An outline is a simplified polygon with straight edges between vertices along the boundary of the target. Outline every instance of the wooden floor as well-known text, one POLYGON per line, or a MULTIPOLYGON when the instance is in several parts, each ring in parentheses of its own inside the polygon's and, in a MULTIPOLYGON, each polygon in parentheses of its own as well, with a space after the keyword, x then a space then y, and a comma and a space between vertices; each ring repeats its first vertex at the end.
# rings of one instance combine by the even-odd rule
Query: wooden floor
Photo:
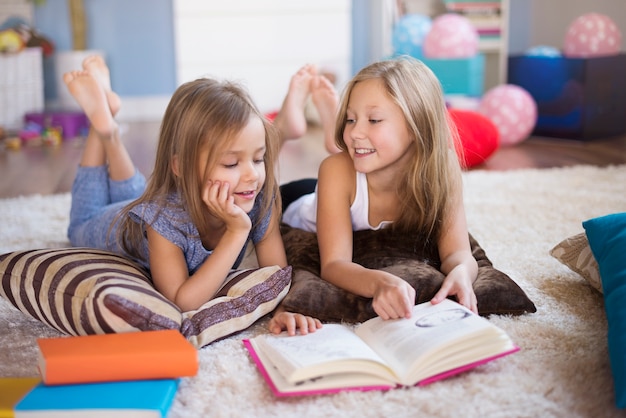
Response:
MULTIPOLYGON (((74 139, 63 142, 61 146, 55 147, 44 146, 24 147, 18 150, 12 150, 0 145, 0 198, 14 197, 31 194, 49 194, 69 192, 82 151, 83 139, 74 139)), ((587 164, 601 166, 617 164, 626 164, 626 134, 618 137, 592 140, 583 142, 574 140, 532 137, 512 147, 502 147, 483 165, 476 168, 490 170, 506 170, 526 168, 545 168, 587 164)), ((318 163, 327 155, 323 148, 320 127, 312 126, 306 136, 298 140, 289 141, 282 149, 280 159, 280 173, 282 182, 308 177, 316 177, 318 163)), ((122 134, 130 153, 138 167, 144 174, 150 175, 153 165, 159 126, 159 122, 136 122, 122 125, 122 134)))

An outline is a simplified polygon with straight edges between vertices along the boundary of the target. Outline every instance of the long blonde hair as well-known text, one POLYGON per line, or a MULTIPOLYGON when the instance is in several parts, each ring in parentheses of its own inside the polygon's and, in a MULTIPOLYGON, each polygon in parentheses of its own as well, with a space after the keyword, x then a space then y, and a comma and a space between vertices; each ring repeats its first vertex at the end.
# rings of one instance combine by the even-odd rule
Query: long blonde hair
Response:
POLYGON ((135 222, 128 216, 129 211, 141 203, 150 202, 158 202, 162 209, 168 203, 167 197, 173 193, 178 193, 183 207, 189 214, 201 237, 206 236, 210 231, 206 215, 207 209, 201 198, 201 192, 204 182, 200 177, 198 160, 201 150, 209 150, 205 173, 209 173, 216 164, 221 153, 241 130, 247 126, 251 117, 255 116, 261 119, 264 125, 266 151, 264 159, 266 172, 266 179, 262 190, 261 219, 271 210, 280 210, 280 200, 279 185, 276 172, 279 141, 276 129, 259 111, 249 95, 241 86, 233 82, 202 78, 181 85, 173 95, 166 110, 161 124, 154 169, 143 195, 124 209, 120 215, 120 224, 118 238, 123 249, 132 256, 140 257, 139 249, 144 239, 142 225, 135 222), (173 162, 176 157, 178 164, 178 175, 174 175, 173 162))
POLYGON ((362 69, 346 86, 338 112, 335 135, 335 141, 338 147, 346 152, 348 148, 344 140, 343 133, 347 121, 346 114, 352 90, 361 81, 373 79, 381 80, 389 96, 399 107, 403 113, 406 125, 414 144, 408 151, 412 156, 396 189, 401 208, 399 218, 393 221, 393 228, 406 233, 417 234, 427 240, 436 243, 439 237, 451 203, 450 199, 456 187, 460 187, 460 170, 456 158, 451 158, 450 152, 454 152, 457 139, 456 130, 450 125, 441 85, 431 70, 420 61, 410 57, 402 57, 373 63, 362 69))

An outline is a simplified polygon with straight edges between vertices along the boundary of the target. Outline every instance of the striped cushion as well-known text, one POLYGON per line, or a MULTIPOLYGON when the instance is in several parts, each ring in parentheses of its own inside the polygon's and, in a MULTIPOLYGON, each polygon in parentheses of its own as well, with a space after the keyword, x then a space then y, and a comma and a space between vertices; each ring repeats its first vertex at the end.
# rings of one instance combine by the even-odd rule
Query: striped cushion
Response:
POLYGON ((230 275, 226 283, 214 298, 196 310, 183 313, 181 332, 194 346, 201 347, 248 327, 261 317, 273 311, 281 300, 285 297, 290 289, 292 270, 290 266, 281 269, 277 266, 253 269, 237 271, 230 275))
POLYGON ((590 246, 585 231, 564 239, 550 250, 550 254, 561 263, 580 275, 587 280, 590 285, 601 293, 603 293, 602 284, 598 264, 594 256, 590 246))
POLYGON ((281 269, 277 266, 234 272, 217 296, 197 310, 183 313, 172 303, 154 289, 146 272, 137 265, 122 257, 105 251, 83 248, 66 248, 19 251, 0 255, 0 270, 2 277, 0 284, 0 294, 22 312, 51 326, 61 332, 72 335, 81 335, 164 329, 178 329, 198 348, 245 328, 274 309, 290 288, 291 268, 281 269))

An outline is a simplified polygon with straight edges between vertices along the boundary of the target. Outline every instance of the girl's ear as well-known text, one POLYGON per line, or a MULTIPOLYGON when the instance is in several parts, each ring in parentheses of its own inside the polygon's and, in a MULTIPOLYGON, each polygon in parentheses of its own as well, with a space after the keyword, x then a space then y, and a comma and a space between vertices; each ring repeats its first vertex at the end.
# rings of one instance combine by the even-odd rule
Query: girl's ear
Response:
POLYGON ((180 177, 179 161, 178 156, 179 155, 174 155, 172 158, 172 170, 175 176, 180 177))

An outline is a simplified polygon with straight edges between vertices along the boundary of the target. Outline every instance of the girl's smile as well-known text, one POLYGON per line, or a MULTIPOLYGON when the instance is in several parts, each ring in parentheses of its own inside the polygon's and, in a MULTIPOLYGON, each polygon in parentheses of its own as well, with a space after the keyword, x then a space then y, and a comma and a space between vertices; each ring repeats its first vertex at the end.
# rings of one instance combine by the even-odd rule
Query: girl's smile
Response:
POLYGON ((375 153, 376 151, 375 149, 361 148, 355 148, 354 150, 356 155, 354 157, 365 156, 375 153))
POLYGON ((257 194, 256 190, 248 190, 250 191, 239 192, 235 192, 234 195, 239 197, 245 200, 250 200, 254 201, 257 195, 257 194))

